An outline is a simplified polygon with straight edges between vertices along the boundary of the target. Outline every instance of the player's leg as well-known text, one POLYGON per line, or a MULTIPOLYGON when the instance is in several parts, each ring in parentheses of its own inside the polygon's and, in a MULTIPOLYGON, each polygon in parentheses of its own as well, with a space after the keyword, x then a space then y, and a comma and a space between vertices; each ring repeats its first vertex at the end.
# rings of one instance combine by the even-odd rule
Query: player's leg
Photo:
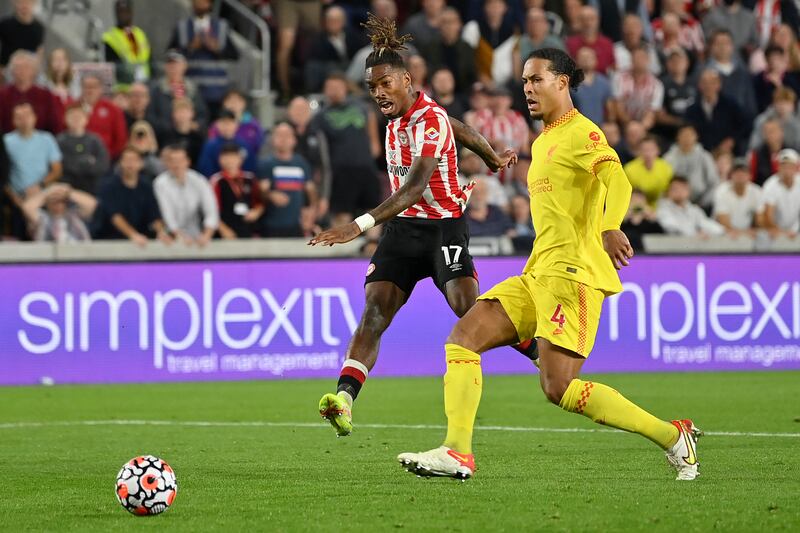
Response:
MULTIPOLYGON (((442 237, 440 245, 434 252, 435 262, 434 268, 435 272, 434 282, 444 293, 450 307, 459 318, 464 316, 469 309, 474 305, 479 295, 479 286, 473 260, 469 252, 469 234, 468 227, 463 219, 443 220, 442 237)), ((513 348, 524 355, 537 365, 538 351, 536 343, 531 339, 524 339, 520 342, 512 344, 513 348)))
MULTIPOLYGON (((547 277, 545 281, 537 280, 537 302, 540 308, 537 333, 540 358, 540 383, 547 399, 567 411, 583 415, 598 423, 642 435, 668 451, 674 447, 682 433, 681 423, 672 423, 659 419, 627 399, 614 389, 601 383, 581 380, 579 374, 585 360, 593 345, 599 319, 603 298, 602 294, 578 283, 547 277)), ((692 432, 693 425, 688 421, 688 431, 692 432)), ((690 455, 694 456, 695 452, 693 446, 690 455)))
POLYGON ((418 475, 454 477, 462 480, 471 477, 475 469, 474 457, 472 453, 472 433, 482 391, 482 376, 480 364, 480 354, 495 347, 512 344, 517 341, 517 331, 500 303, 495 300, 480 300, 456 324, 447 340, 445 348, 447 361, 447 371, 444 378, 445 408, 448 421, 447 435, 442 446, 425 452, 400 454, 397 459, 405 469, 418 475))
POLYGON ((407 294, 394 283, 387 281, 378 281, 366 284, 366 304, 359 323, 352 337, 346 353, 346 358, 338 380, 336 394, 327 394, 322 397, 319 406, 320 414, 330 422, 340 436, 350 435, 352 428, 352 406, 376 361, 381 337, 407 298, 407 294))

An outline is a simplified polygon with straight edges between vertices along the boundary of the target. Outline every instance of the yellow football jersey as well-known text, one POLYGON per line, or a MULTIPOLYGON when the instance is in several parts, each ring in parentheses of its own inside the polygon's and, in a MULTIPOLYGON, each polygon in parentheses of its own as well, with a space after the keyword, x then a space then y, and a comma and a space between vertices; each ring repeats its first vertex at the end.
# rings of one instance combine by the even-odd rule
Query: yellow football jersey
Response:
MULTIPOLYGON (((608 255, 603 248, 601 234, 604 209, 607 198, 607 189, 594 173, 595 165, 603 161, 620 161, 617 153, 608 144, 600 128, 573 108, 555 122, 547 126, 532 144, 532 161, 527 176, 532 217, 536 233, 533 250, 524 270, 535 276, 546 275, 570 279, 602 291, 607 295, 621 292, 622 288, 619 277, 608 255)), ((607 200, 628 204, 630 197, 607 200)))

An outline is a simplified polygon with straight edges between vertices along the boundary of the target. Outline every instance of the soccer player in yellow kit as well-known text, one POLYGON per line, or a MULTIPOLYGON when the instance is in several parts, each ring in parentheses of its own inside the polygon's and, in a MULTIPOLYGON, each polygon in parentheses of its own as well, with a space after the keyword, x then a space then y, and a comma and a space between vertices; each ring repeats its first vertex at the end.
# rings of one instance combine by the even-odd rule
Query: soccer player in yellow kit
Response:
POLYGON ((470 478, 476 468, 472 451, 472 432, 482 390, 481 353, 496 347, 517 343, 521 339, 536 338, 538 342, 541 386, 548 400, 564 409, 587 417, 600 424, 640 434, 660 446, 677 471, 679 480, 691 480, 698 476, 696 444, 700 432, 689 419, 665 421, 650 414, 604 384, 579 379, 579 372, 594 343, 604 298, 623 290, 616 271, 627 265, 634 253, 627 238, 619 228, 629 204, 631 188, 615 151, 607 143, 601 129, 574 109, 569 90, 578 86, 584 74, 564 51, 544 48, 533 53, 524 65, 523 78, 526 99, 531 117, 544 121, 545 129, 532 145, 532 161, 528 174, 532 216, 536 232, 534 248, 522 274, 503 281, 481 296, 475 306, 455 325, 446 343, 445 409, 449 424, 444 445, 426 452, 400 454, 397 459, 408 471, 424 476, 448 476, 463 479, 470 478))

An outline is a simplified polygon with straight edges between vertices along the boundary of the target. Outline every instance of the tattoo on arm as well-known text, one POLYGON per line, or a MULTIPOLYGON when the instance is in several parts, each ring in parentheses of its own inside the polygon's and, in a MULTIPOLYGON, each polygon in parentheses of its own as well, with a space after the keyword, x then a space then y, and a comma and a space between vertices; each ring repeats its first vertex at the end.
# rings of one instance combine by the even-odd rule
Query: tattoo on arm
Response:
POLYGON ((497 155, 494 150, 486 139, 472 127, 452 117, 449 117, 456 141, 463 145, 476 154, 492 169, 496 164, 497 155))

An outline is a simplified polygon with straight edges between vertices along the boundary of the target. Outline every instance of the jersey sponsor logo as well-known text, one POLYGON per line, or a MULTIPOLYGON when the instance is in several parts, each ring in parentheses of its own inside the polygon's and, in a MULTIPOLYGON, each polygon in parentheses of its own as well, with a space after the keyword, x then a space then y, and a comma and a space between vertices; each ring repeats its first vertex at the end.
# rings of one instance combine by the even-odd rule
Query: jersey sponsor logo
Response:
POLYGON ((428 139, 432 140, 436 140, 440 136, 439 132, 436 128, 432 127, 430 127, 425 131, 425 135, 428 139))
POLYGON ((544 177, 532 181, 529 185, 529 190, 531 195, 537 194, 541 193, 552 192, 553 188, 551 181, 550 183, 549 177, 544 177))
POLYGON ((599 147, 608 147, 608 143, 601 141, 603 140, 597 140, 599 141, 594 141, 586 144, 584 147, 586 151, 591 151, 595 150, 599 147))
POLYGON ((366 272, 366 276, 370 276, 376 269, 376 265, 374 263, 370 263, 366 272))
POLYGON ((589 139, 595 142, 596 142, 600 141, 601 137, 599 133, 595 131, 593 131, 589 133, 589 139))
POLYGON ((398 132, 397 136, 401 145, 404 146, 408 146, 409 142, 409 140, 408 136, 405 131, 402 131, 398 132))
POLYGON ((410 171, 410 166, 393 165, 389 165, 388 170, 389 174, 393 176, 404 177, 408 175, 410 171))

